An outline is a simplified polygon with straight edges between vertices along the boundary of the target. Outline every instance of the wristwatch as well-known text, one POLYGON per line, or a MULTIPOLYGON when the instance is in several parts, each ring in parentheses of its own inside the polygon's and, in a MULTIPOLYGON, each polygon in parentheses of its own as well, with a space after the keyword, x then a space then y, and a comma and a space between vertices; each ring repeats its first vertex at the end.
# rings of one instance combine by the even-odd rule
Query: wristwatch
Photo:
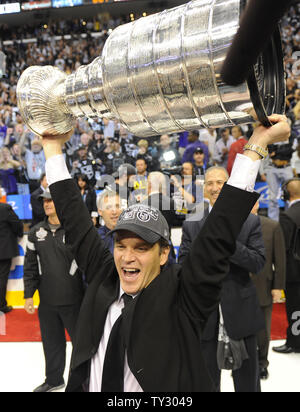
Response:
POLYGON ((244 151, 248 150, 256 152, 259 155, 264 159, 268 156, 269 153, 267 149, 262 148, 262 147, 255 144, 247 143, 244 147, 244 151))

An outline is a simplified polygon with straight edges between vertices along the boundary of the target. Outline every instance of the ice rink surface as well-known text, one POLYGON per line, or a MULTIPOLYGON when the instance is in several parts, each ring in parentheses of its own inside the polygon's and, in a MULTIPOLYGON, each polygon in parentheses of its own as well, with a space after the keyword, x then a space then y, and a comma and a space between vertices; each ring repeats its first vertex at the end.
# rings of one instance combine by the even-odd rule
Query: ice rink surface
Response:
MULTIPOLYGON (((42 345, 39 341, 38 343, 0 343, 0 392, 31 392, 38 386, 44 382, 44 358, 42 345)), ((274 346, 280 346, 285 341, 272 341, 269 355, 270 366, 269 367, 270 378, 266 381, 262 381, 262 392, 300 392, 300 380, 299 376, 300 366, 300 354, 281 355, 274 353, 271 349, 274 346)), ((234 392, 233 384, 230 371, 222 371, 222 392, 234 392)), ((71 353, 71 344, 67 343, 67 361, 65 375, 65 379, 67 382, 68 371, 71 353)), ((64 390, 59 391, 64 393, 64 390)))

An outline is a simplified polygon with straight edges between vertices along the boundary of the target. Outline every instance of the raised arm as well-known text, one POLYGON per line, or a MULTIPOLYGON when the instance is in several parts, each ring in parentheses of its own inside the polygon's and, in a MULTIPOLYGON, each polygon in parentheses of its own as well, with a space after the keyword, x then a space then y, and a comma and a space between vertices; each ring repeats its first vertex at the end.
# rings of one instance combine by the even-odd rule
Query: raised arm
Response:
POLYGON ((67 141, 71 134, 60 136, 55 139, 48 137, 43 137, 43 145, 46 158, 46 176, 59 219, 66 233, 66 243, 70 245, 78 266, 83 272, 88 283, 92 281, 96 273, 99 273, 99 267, 102 267, 107 261, 113 259, 110 253, 105 247, 97 231, 94 226, 88 211, 83 201, 79 190, 75 182, 71 177, 67 169, 62 153, 62 145, 67 141))
POLYGON ((219 303, 222 284, 229 270, 229 258, 235 252, 236 240, 245 221, 258 198, 258 194, 252 193, 260 163, 261 157, 257 152, 266 150, 268 145, 275 142, 288 140, 290 133, 290 129, 285 116, 274 115, 269 118, 275 124, 270 128, 258 126, 249 141, 251 149, 245 151, 243 155, 238 155, 233 168, 232 174, 228 182, 224 187, 204 226, 193 244, 190 252, 183 264, 182 270, 180 294, 180 302, 182 309, 199 322, 199 326, 203 328, 208 317, 219 303))

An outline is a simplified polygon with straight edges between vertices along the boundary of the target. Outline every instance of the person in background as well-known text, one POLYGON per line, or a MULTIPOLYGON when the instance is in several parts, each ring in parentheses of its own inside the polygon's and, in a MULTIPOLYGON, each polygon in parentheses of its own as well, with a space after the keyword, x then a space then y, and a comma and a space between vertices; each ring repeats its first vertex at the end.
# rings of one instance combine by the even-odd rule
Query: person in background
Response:
POLYGON ((31 150, 27 149, 25 150, 25 154, 24 158, 26 165, 27 171, 27 175, 29 180, 30 194, 40 186, 40 177, 45 171, 45 158, 44 153, 42 149, 42 144, 40 140, 34 139, 31 143, 31 150))
POLYGON ((295 327, 299 318, 300 310, 300 257, 299 250, 300 234, 299 230, 300 226, 300 179, 293 178, 286 182, 284 186, 285 199, 288 203, 288 209, 280 215, 280 224, 284 233, 286 257, 286 286, 285 290, 286 300, 286 310, 288 322, 287 335, 286 343, 278 347, 273 347, 273 351, 281 354, 300 353, 300 337, 299 328, 295 327), (298 250, 294 247, 298 245, 298 250))
POLYGON ((181 164, 181 157, 177 149, 172 146, 171 142, 171 138, 168 134, 164 134, 160 136, 160 138, 159 149, 154 160, 156 163, 156 168, 157 170, 168 169, 178 166, 181 164))
POLYGON ((201 149, 200 147, 195 149, 193 157, 194 170, 196 177, 203 176, 205 175, 206 166, 207 166, 204 161, 205 157, 205 154, 202 148, 201 149))
POLYGON ((92 158, 88 155, 88 151, 87 146, 81 144, 78 148, 77 151, 77 158, 78 159, 74 160, 71 174, 75 178, 79 175, 86 175, 88 179, 90 187, 94 187, 96 183, 96 173, 98 166, 93 158, 92 158))
POLYGON ((110 251, 113 255, 114 241, 113 237, 109 232, 114 229, 122 212, 121 200, 119 195, 117 193, 110 190, 105 190, 97 197, 97 203, 98 213, 102 220, 102 225, 98 228, 98 232, 104 244, 110 251))
POLYGON ((30 201, 32 209, 32 220, 31 227, 35 226, 38 223, 44 220, 45 218, 45 214, 43 204, 41 200, 40 195, 47 189, 48 185, 45 173, 43 173, 40 178, 40 187, 37 189, 31 194, 30 201))
POLYGON ((213 162, 217 165, 226 169, 227 169, 228 154, 231 146, 235 141, 233 137, 230 134, 230 129, 228 128, 221 128, 220 131, 221 139, 217 140, 215 144, 213 158, 213 162))
POLYGON ((119 194, 122 204, 122 208, 126 208, 127 206, 132 193, 132 189, 133 189, 130 183, 130 178, 131 180, 132 176, 136 175, 136 171, 135 167, 130 164, 125 163, 118 167, 117 172, 113 174, 114 179, 115 177, 115 182, 112 186, 111 189, 119 194))
POLYGON ((215 129, 209 128, 211 129, 201 129, 199 133, 199 139, 208 147, 209 153, 209 165, 212 166, 214 165, 213 157, 215 145, 217 137, 217 132, 215 129))
POLYGON ((17 181, 17 170, 21 165, 19 161, 13 160, 12 156, 9 149, 6 147, 2 147, 4 148, 0 148, 0 183, 5 190, 7 195, 18 194, 17 181))
POLYGON ((297 147, 297 148, 292 155, 291 162, 292 170, 293 168, 294 177, 299 177, 300 179, 300 143, 297 147))
POLYGON ((171 189, 173 189, 173 194, 171 190, 171 195, 176 202, 182 203, 182 207, 177 210, 186 215, 191 209, 193 209, 198 199, 197 195, 198 195, 197 187, 195 181, 194 165, 190 162, 185 162, 182 166, 181 176, 172 175, 170 179, 171 189))
POLYGON ((243 152, 244 147, 247 143, 247 139, 244 137, 242 128, 239 126, 234 126, 231 131, 232 136, 235 140, 230 147, 228 155, 227 168, 229 175, 230 176, 232 169, 236 156, 238 153, 242 154, 243 152))
POLYGON ((150 153, 149 148, 149 144, 147 140, 145 139, 140 139, 137 144, 138 150, 136 156, 137 159, 142 158, 144 158, 147 164, 147 172, 152 171, 155 165, 154 166, 153 158, 150 153))
POLYGON ((131 197, 131 202, 134 203, 139 203, 143 201, 143 200, 147 195, 147 191, 148 165, 145 158, 143 156, 139 155, 137 158, 136 163, 136 171, 137 171, 136 175, 130 177, 129 185, 133 188, 133 191, 131 197))
POLYGON ((279 200, 281 186, 288 180, 294 177, 292 166, 291 168, 291 160, 293 152, 293 147, 294 139, 291 134, 289 141, 283 143, 270 145, 269 150, 269 156, 263 164, 261 179, 267 182, 269 187, 269 198, 268 217, 274 220, 279 221, 280 212, 278 200, 279 200))
POLYGON ((200 147, 203 151, 205 156, 204 159, 204 163, 207 164, 209 163, 209 152, 208 148, 206 144, 199 140, 199 130, 189 131, 188 140, 189 144, 188 144, 182 157, 182 164, 193 161, 193 157, 195 150, 195 149, 200 147))
POLYGON ((66 345, 65 328, 73 342, 76 329, 75 328, 84 292, 82 273, 78 268, 70 249, 65 243, 65 232, 57 216, 55 207, 50 193, 48 189, 40 195, 43 201, 46 218, 31 229, 29 233, 24 264, 24 289, 25 309, 28 314, 35 314, 33 297, 35 292, 39 291, 40 302, 38 311, 46 368, 45 372, 46 378, 45 382, 34 390, 34 392, 51 392, 64 387, 64 374, 66 355, 66 345))
POLYGON ((283 233, 279 223, 267 217, 258 215, 259 203, 258 201, 251 212, 259 217, 261 224, 265 253, 266 262, 263 270, 255 274, 253 272, 251 276, 256 288, 258 297, 265 319, 265 328, 260 331, 257 336, 258 341, 260 378, 264 380, 268 379, 269 375, 268 368, 269 364, 268 357, 271 333, 271 327, 273 303, 277 303, 281 300, 282 292, 285 288, 286 282, 286 267, 285 244, 283 233))
MULTIPOLYGON (((229 260, 230 264, 227 277, 224 281, 221 296, 220 308, 215 310, 209 319, 202 337, 202 346, 205 356, 206 365, 216 386, 220 391, 221 379, 221 365, 218 360, 218 353, 221 330, 223 336, 235 342, 235 346, 239 348, 237 352, 241 357, 245 346, 247 354, 240 365, 232 373, 236 392, 256 392, 260 391, 256 333, 264 327, 263 317, 259 305, 255 288, 251 281, 249 271, 260 271, 265 263, 264 248, 259 218, 251 214, 245 222, 236 242, 236 250, 229 260)), ((205 177, 205 190, 210 202, 210 207, 203 219, 199 221, 185 221, 183 225, 182 240, 179 253, 179 263, 183 265, 192 248, 193 242, 201 231, 205 221, 220 195, 221 191, 229 176, 225 168, 212 167, 207 170, 205 177)))
POLYGON ((84 202, 88 210, 93 221, 94 225, 96 225, 97 221, 98 214, 97 209, 97 198, 96 193, 89 180, 86 174, 80 174, 76 176, 76 180, 82 196, 84 202))
MULTIPOLYGON (((7 313, 12 310, 12 306, 7 306, 6 295, 8 279, 10 271, 13 256, 14 257, 19 256, 18 239, 23 236, 23 224, 18 217, 9 204, 5 203, 0 203, 0 312, 7 313)), ((2 191, 0 185, 0 200, 2 196, 2 191)))

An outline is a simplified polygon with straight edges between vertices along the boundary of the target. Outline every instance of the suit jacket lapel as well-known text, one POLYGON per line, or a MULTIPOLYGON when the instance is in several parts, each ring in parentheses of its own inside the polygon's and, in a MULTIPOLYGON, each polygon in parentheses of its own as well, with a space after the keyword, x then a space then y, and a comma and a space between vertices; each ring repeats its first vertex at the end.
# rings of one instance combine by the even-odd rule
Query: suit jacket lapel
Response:
POLYGON ((118 276, 115 269, 105 280, 98 288, 96 295, 94 304, 93 317, 93 341, 94 345, 98 348, 101 337, 103 332, 108 310, 110 306, 119 296, 120 284, 118 276))

